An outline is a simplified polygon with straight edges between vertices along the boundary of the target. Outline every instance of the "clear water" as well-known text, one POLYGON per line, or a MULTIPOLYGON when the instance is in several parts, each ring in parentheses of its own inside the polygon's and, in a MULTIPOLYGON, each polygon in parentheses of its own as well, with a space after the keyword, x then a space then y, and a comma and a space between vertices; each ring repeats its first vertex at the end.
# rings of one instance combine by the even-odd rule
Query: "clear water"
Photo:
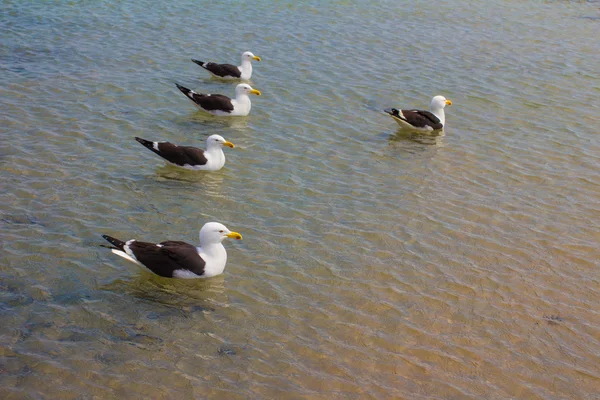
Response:
POLYGON ((600 383, 600 174, 599 104, 600 22, 598 1, 483 1, 193 2, 111 1, 33 2, 7 0, 1 7, 0 100, 0 195, 0 397, 4 399, 226 398, 596 399, 600 383), (224 274, 208 281, 177 281, 157 278, 101 248, 103 232, 125 239, 197 241, 199 227, 214 219, 243 234, 245 240, 225 243, 230 257, 224 274), (188 59, 235 62, 244 49, 263 57, 255 66, 251 84, 261 91, 248 118, 226 119, 203 115, 173 86, 175 81, 200 91, 233 94, 233 84, 214 80, 188 59), (235 143, 224 169, 212 174, 175 171, 133 140, 133 136, 199 146, 214 132, 235 143), (380 109, 391 106, 426 108, 435 93, 451 98, 445 136, 404 135, 380 109))

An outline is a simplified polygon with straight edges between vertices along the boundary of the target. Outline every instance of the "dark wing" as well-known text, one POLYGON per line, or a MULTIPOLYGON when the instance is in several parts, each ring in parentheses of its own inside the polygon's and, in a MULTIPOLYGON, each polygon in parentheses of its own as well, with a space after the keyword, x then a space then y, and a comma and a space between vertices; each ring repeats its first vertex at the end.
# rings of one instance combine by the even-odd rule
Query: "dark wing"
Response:
POLYGON ((209 111, 220 110, 220 111, 229 112, 233 111, 234 108, 230 98, 226 96, 218 94, 200 94, 192 92, 192 96, 189 96, 192 100, 202 108, 209 111))
MULTIPOLYGON (((110 236, 106 235, 102 235, 103 238, 109 242, 114 246, 115 246, 114 249, 124 251, 124 246, 126 243, 120 240, 110 236)), ((111 248, 113 247, 106 246, 106 247, 111 248)))
POLYGON ((136 140, 150 150, 172 163, 180 166, 189 165, 205 165, 207 161, 204 150, 198 148, 187 146, 178 146, 168 142, 153 142, 135 136, 136 140))
POLYGON ((157 154, 174 164, 181 166, 187 165, 205 165, 207 161, 204 150, 198 148, 187 146, 178 146, 168 142, 159 142, 157 154))
POLYGON ((196 247, 190 244, 180 241, 169 241, 161 242, 160 246, 152 243, 134 241, 129 246, 137 260, 157 275, 165 277, 173 277, 174 270, 188 270, 199 276, 204 274, 205 261, 198 255, 196 247))
MULTIPOLYGON (((164 157, 169 161, 175 164, 179 165, 183 165, 187 164, 192 165, 205 165, 208 161, 205 155, 205 150, 189 146, 177 146, 167 142, 164 144, 172 147, 173 154, 172 155, 166 151, 164 157)), ((162 154, 162 144, 159 144, 159 149, 162 154)))
POLYGON ((230 98, 226 96, 218 94, 200 94, 193 91, 176 83, 175 83, 179 90, 185 95, 193 101, 199 106, 204 109, 208 111, 220 110, 226 112, 231 112, 234 108, 230 98))
POLYGON ((441 122, 435 115, 428 111, 420 110, 401 110, 402 116, 405 118, 399 117, 403 119, 411 125, 418 128, 424 128, 428 126, 435 130, 444 128, 441 122))
POLYGON ((209 71, 213 74, 220 77, 230 77, 241 78, 241 72, 238 67, 230 64, 220 64, 209 62, 204 64, 202 67, 209 71))

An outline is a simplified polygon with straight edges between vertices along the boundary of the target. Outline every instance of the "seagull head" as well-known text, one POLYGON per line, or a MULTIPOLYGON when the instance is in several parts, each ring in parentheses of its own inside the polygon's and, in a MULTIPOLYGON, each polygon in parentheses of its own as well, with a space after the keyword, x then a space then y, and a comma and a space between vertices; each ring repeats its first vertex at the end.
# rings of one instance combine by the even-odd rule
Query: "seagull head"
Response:
POLYGON ((259 56, 255 56, 252 52, 248 51, 247 51, 243 53, 242 54, 242 61, 246 60, 251 61, 253 60, 257 61, 261 61, 261 59, 259 56))
POLYGON ((226 140, 225 140, 222 136, 214 134, 216 135, 212 135, 207 138, 207 148, 216 147, 226 146, 231 148, 235 148, 234 144, 226 140))
POLYGON ((439 95, 434 97, 433 96, 430 107, 431 110, 439 109, 443 109, 447 104, 448 106, 452 105, 452 101, 448 99, 447 99, 443 96, 439 95))
POLYGON ((235 89, 236 95, 244 94, 248 95, 249 94, 254 94, 260 96, 261 94, 260 90, 253 89, 250 85, 246 84, 238 84, 235 89))
POLYGON ((239 240, 242 239, 242 235, 236 232, 232 232, 224 225, 220 223, 216 222, 209 222, 204 225, 201 229, 199 234, 200 238, 200 245, 214 244, 221 243, 224 239, 229 238, 235 239, 239 240))

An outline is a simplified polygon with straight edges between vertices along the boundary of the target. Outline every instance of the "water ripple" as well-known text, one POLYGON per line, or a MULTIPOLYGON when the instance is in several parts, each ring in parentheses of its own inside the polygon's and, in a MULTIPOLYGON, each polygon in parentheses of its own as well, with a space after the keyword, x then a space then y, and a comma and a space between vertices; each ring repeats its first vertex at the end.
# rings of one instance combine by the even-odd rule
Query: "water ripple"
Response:
POLYGON ((0 146, 0 174, 7 189, 0 192, 3 261, 0 267, 0 352, 4 357, 1 397, 30 396, 62 397, 243 398, 325 397, 330 398, 593 398, 600 376, 599 313, 594 310, 598 293, 599 144, 595 132, 597 87, 595 24, 590 2, 439 3, 435 13, 419 2, 399 5, 390 1, 350 4, 311 2, 283 4, 259 3, 201 7, 184 0, 163 6, 145 1, 128 4, 114 2, 47 6, 10 1, 5 6, 5 44, 0 51, 3 142, 0 146), (100 248, 102 232, 125 238, 198 240, 198 229, 208 220, 218 220, 244 235, 244 241, 226 243, 229 257, 225 275, 202 282, 177 282, 153 276, 100 248), (233 94, 233 84, 209 78, 190 58, 236 62, 246 48, 260 55, 251 84, 262 91, 247 118, 220 119, 201 113, 173 87, 176 81, 206 92, 233 94), (133 136, 199 146, 214 132, 236 143, 223 170, 213 174, 175 170, 134 142, 133 136), (381 110, 389 106, 425 108, 435 93, 452 98, 444 136, 403 133, 381 110))

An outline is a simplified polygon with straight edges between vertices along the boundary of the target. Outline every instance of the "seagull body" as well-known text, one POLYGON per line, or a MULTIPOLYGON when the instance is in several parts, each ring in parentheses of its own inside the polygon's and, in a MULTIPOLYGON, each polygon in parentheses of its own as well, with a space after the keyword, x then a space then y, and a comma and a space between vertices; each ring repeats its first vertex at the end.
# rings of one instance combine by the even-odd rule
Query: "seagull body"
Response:
POLYGON ((406 110, 391 108, 383 110, 390 115, 402 128, 425 132, 429 132, 443 129, 445 125, 445 116, 444 109, 446 105, 452 105, 451 101, 442 96, 435 96, 432 100, 430 106, 430 111, 418 110, 414 109, 406 110))
POLYGON ((226 96, 219 94, 205 94, 197 93, 176 83, 179 90, 191 100, 192 100, 197 107, 211 114, 218 116, 247 116, 251 108, 251 102, 248 94, 254 94, 260 96, 261 92, 254 89, 248 84, 237 84, 235 91, 236 97, 232 99, 226 96))
POLYGON ((241 66, 237 66, 230 64, 221 64, 210 62, 205 62, 193 59, 192 61, 208 71, 215 77, 225 79, 233 79, 250 80, 252 73, 252 60, 261 61, 260 57, 256 56, 251 51, 247 51, 241 54, 241 66))
POLYGON ((101 236, 113 245, 112 252, 130 261, 147 268, 159 276, 166 277, 190 279, 195 278, 208 278, 221 274, 224 270, 227 259, 227 253, 221 242, 226 238, 242 239, 241 234, 229 230, 222 224, 215 222, 209 222, 204 225, 199 233, 200 241, 199 247, 180 241, 164 241, 158 244, 146 242, 140 242, 134 239, 125 242, 107 235, 101 236))
POLYGON ((147 148, 160 156, 168 162, 178 167, 196 171, 200 170, 209 171, 216 171, 221 169, 224 165, 226 160, 222 148, 224 145, 234 149, 234 144, 225 140, 221 135, 210 135, 206 141, 207 145, 205 150, 199 148, 188 146, 180 146, 167 142, 156 142, 150 141, 137 137, 135 139, 147 148))

